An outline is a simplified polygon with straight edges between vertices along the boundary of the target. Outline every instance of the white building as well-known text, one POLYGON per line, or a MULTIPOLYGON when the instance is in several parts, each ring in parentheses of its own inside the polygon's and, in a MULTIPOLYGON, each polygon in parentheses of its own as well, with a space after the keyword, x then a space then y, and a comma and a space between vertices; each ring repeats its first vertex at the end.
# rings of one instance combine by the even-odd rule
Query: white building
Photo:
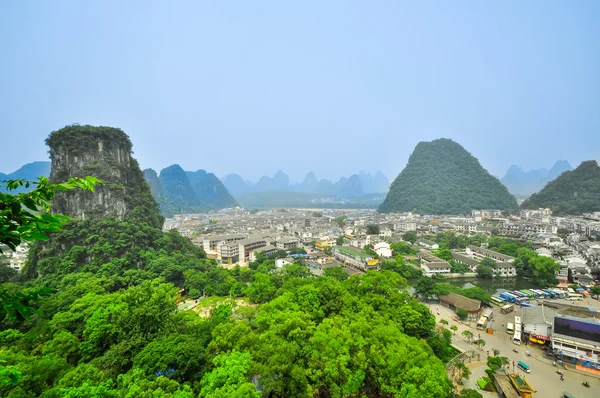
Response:
POLYGON ((385 242, 379 242, 372 246, 372 250, 377 253, 380 257, 384 257, 388 258, 392 257, 392 251, 389 243, 385 242))

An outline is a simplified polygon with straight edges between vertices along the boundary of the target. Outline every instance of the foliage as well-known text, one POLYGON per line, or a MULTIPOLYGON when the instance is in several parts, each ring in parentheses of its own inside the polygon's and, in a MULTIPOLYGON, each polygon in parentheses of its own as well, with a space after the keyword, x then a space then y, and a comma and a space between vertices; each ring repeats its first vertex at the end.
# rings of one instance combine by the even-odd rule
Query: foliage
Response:
POLYGON ((458 144, 448 139, 439 139, 431 142, 422 142, 417 145, 410 157, 407 165, 391 185, 390 190, 386 198, 379 208, 379 212, 406 212, 414 209, 423 214, 468 214, 474 209, 496 208, 506 210, 517 210, 516 200, 500 182, 497 178, 490 175, 473 156, 458 144), (469 190, 465 189, 465 181, 469 181, 469 190))
MULTIPOLYGON (((468 340, 469 340, 473 337, 473 333, 472 332, 468 330, 464 330, 462 333, 463 336, 468 340)), ((466 311, 462 310, 459 311, 464 311, 466 314, 466 311)), ((458 314, 458 311, 457 312, 458 314)), ((467 314, 468 316, 468 313, 467 314)))
POLYGON ((345 240, 344 236, 339 236, 341 237, 336 238, 336 245, 341 246, 344 244, 344 240, 345 240))
POLYGON ((592 286, 590 289, 591 293, 593 294, 600 295, 600 286, 592 286))
POLYGON ((334 267, 330 268, 326 268, 324 271, 325 276, 333 278, 339 281, 342 281, 348 279, 349 275, 345 272, 343 267, 334 267))
POLYGON ((417 239, 417 235, 416 232, 408 231, 403 234, 402 239, 407 242, 409 242, 412 244, 414 244, 415 243, 417 239))
POLYGON ((333 251, 332 247, 327 247, 323 249, 323 253, 329 256, 332 256, 333 255, 333 251))
MULTIPOLYGON (((89 176, 85 178, 71 178, 63 183, 53 184, 45 177, 41 177, 36 181, 16 180, 2 181, 9 192, 18 188, 34 186, 33 190, 16 194, 0 192, 0 244, 4 244, 13 250, 23 242, 30 242, 48 239, 47 234, 51 232, 59 232, 69 219, 63 215, 50 213, 50 202, 54 197, 56 191, 65 191, 77 188, 94 192, 95 185, 103 182, 94 177, 89 176)), ((0 245, 0 253, 3 251, 0 245)))
POLYGON ((560 265, 552 258, 538 255, 535 251, 524 247, 517 250, 516 257, 514 264, 517 268, 517 272, 521 275, 527 276, 533 279, 535 283, 541 286, 547 286, 557 284, 556 273, 560 269, 560 265))
POLYGON ((335 218, 334 221, 340 228, 344 227, 345 224, 347 220, 347 217, 345 216, 339 216, 335 218))
POLYGON ((428 298, 432 297, 437 294, 437 286, 435 282, 430 277, 422 276, 418 280, 414 287, 415 291, 415 296, 419 297, 428 298))
POLYGON ((398 242, 390 244, 390 247, 394 255, 398 256, 399 255, 412 255, 416 254, 418 250, 414 248, 410 245, 405 243, 406 242, 398 242))
POLYGON ((414 279, 419 278, 423 276, 423 271, 410 264, 406 263, 401 255, 399 255, 393 260, 384 260, 381 264, 381 269, 395 272, 407 279, 414 279))
POLYGON ((600 211, 600 202, 597 200, 600 195, 600 167, 595 160, 583 161, 575 170, 567 171, 562 174, 554 180, 550 182, 539 192, 532 195, 521 204, 522 208, 528 209, 551 208, 554 215, 569 214, 580 214, 589 212, 600 211))
POLYGON ((485 278, 492 278, 494 275, 494 271, 496 264, 494 261, 486 257, 477 265, 476 270, 478 277, 485 278))
POLYGON ((449 262, 451 266, 451 272, 454 273, 459 273, 463 274, 471 271, 470 267, 468 265, 461 263, 457 261, 451 260, 449 262))
POLYGON ((495 371, 499 370, 505 366, 509 363, 509 359, 507 357, 495 356, 489 356, 487 359, 487 366, 491 369, 495 371))
POLYGON ((478 392, 477 390, 471 389, 462 389, 459 395, 459 398, 483 398, 483 395, 478 392))
POLYGON ((366 225, 366 234, 369 235, 379 235, 380 231, 380 229, 379 225, 370 224, 372 225, 366 225))

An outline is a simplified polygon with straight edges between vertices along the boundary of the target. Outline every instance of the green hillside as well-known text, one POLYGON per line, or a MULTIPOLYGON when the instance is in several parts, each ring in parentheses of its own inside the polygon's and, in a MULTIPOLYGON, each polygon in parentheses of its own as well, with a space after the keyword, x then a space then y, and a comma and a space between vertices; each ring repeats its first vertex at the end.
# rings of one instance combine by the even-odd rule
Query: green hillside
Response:
POLYGON ((554 214, 579 214, 587 212, 600 211, 600 168, 595 160, 582 162, 575 170, 565 172, 557 178, 549 183, 539 192, 533 195, 521 204, 524 209, 551 208, 554 214))
POLYGON ((517 204, 515 199, 498 179, 489 174, 473 156, 460 145, 449 139, 439 139, 429 142, 420 142, 411 155, 407 165, 394 181, 386 198, 379 208, 380 213, 401 212, 416 210, 420 213, 451 214, 461 214, 470 213, 472 209, 488 209, 517 210, 517 204))

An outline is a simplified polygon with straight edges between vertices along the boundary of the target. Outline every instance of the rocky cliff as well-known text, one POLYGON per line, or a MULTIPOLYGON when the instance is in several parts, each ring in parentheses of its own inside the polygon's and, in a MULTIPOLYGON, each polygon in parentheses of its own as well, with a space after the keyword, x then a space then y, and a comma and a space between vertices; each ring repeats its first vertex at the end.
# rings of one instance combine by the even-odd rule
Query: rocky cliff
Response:
POLYGON ((101 179, 106 183, 96 187, 95 192, 76 190, 58 193, 52 203, 52 210, 78 219, 113 217, 123 219, 138 206, 151 219, 153 224, 161 223, 157 207, 153 200, 137 161, 131 156, 132 145, 128 136, 119 128, 72 125, 51 133, 46 142, 50 149, 51 167, 50 180, 54 182, 62 182, 71 177, 83 177, 91 175, 101 179))

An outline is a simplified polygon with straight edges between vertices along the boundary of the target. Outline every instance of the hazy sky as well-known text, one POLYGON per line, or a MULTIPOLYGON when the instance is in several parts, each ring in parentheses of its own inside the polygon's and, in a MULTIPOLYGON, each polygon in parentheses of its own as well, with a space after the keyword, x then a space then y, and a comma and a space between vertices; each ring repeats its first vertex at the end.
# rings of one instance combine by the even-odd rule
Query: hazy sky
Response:
POLYGON ((313 169, 318 177, 335 178, 363 170, 383 170, 392 180, 403 167, 417 142, 443 137, 454 139, 475 155, 492 174, 502 175, 512 163, 528 168, 549 167, 558 159, 568 159, 574 167, 583 160, 600 158, 600 1, 353 1, 45 1, 0 1, 0 172, 10 172, 30 161, 48 159, 44 140, 50 132, 71 123, 117 126, 130 135, 140 165, 160 169, 176 162, 188 170, 204 168, 220 176, 234 171, 251 180, 283 168, 294 182, 313 169))

